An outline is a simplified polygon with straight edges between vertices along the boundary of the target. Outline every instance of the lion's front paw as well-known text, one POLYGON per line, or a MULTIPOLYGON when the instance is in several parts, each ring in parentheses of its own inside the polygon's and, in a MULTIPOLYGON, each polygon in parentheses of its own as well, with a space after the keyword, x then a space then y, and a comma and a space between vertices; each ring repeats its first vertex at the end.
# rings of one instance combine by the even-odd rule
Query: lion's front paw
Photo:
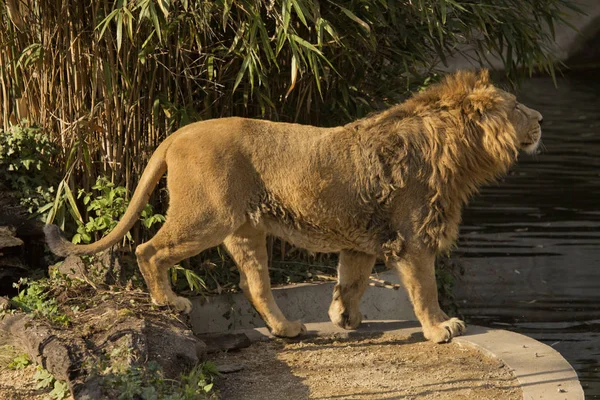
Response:
POLYGON ((461 335, 466 331, 466 327, 465 323, 461 320, 457 318, 452 318, 437 325, 422 329, 424 333, 425 338, 433 342, 438 343, 445 343, 450 341, 453 337, 461 335))
POLYGON ((276 327, 271 327, 271 332, 274 336, 281 337, 292 338, 300 335, 306 333, 306 327, 302 322, 298 320, 299 321, 285 321, 287 322, 276 327))

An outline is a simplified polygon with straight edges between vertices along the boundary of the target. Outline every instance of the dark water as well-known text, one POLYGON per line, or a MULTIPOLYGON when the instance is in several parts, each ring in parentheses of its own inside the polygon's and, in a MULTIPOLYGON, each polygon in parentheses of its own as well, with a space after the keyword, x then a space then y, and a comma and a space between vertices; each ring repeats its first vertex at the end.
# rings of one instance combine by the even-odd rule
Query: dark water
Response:
POLYGON ((544 152, 534 157, 521 154, 518 165, 506 179, 497 186, 485 188, 465 212, 457 259, 464 273, 456 285, 456 295, 460 310, 470 321, 483 325, 518 331, 550 345, 564 356, 576 369, 588 399, 600 399, 600 78, 600 70, 571 73, 559 81, 556 89, 550 78, 533 78, 524 84, 518 97, 525 104, 540 111, 544 115, 543 134, 544 152))

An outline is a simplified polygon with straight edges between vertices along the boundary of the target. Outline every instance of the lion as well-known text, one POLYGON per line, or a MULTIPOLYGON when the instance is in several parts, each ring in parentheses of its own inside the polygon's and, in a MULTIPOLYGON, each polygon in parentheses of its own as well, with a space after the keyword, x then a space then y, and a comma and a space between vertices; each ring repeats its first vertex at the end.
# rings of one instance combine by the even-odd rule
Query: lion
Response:
POLYGON ((162 175, 168 171, 167 181, 170 203, 165 223, 154 237, 136 248, 137 261, 154 303, 190 313, 192 302, 172 292, 167 273, 170 266, 222 243, 240 270, 240 288, 275 336, 294 337, 306 331, 301 321, 288 321, 273 299, 268 271, 267 234, 277 236, 299 247, 315 252, 339 252, 338 277, 329 311, 331 322, 345 329, 356 329, 363 319, 358 306, 377 258, 399 271, 426 339, 437 343, 446 342, 465 331, 465 323, 457 318, 449 318, 439 307, 434 268, 436 255, 449 249, 456 241, 463 207, 480 186, 501 177, 516 160, 519 150, 535 153, 541 138, 542 114, 518 102, 514 96, 492 85, 487 69, 480 72, 460 71, 390 109, 343 126, 328 128, 234 117, 202 121, 182 127, 160 144, 150 159, 126 212, 114 230, 94 244, 75 245, 62 238, 58 227, 51 225, 45 227, 48 246, 58 256, 91 254, 104 250, 118 242, 133 226, 162 175))

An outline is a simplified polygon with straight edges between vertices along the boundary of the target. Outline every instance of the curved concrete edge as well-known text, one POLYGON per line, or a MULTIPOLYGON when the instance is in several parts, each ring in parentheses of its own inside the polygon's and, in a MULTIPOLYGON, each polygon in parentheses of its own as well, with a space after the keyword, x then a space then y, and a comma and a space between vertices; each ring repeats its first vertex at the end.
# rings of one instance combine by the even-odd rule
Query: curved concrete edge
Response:
POLYGON ((572 366, 553 348, 529 337, 509 331, 486 328, 469 324, 467 335, 455 338, 454 342, 474 348, 502 360, 513 372, 517 378, 523 391, 524 400, 541 399, 555 399, 559 400, 584 399, 584 392, 576 373, 572 366))
MULTIPOLYGON (((482 327, 469 324, 466 335, 452 339, 454 343, 476 349, 491 357, 499 359, 514 373, 521 387, 524 400, 540 399, 547 400, 577 400, 584 399, 584 393, 576 373, 570 364, 553 348, 526 336, 512 332, 482 327)), ((400 321, 381 320, 377 321, 364 321, 356 331, 346 331, 328 322, 306 323, 307 333, 296 339, 284 339, 294 341, 318 336, 333 335, 343 338, 357 337, 367 333, 380 332, 384 334, 395 334, 407 336, 422 335, 419 323, 414 321, 400 321)), ((268 340, 273 337, 266 328, 236 330, 234 333, 243 333, 253 342, 264 340, 268 340)))

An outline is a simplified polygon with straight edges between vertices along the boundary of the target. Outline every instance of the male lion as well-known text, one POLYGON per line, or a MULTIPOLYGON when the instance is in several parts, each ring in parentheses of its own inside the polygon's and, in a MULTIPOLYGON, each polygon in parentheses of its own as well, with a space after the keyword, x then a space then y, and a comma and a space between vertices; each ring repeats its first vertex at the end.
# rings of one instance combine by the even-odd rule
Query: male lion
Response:
POLYGON ((377 257, 399 270, 427 339, 444 343, 465 330, 462 320, 449 317, 439 308, 434 271, 435 255, 449 248, 456 240, 463 206, 478 187, 506 172, 516 159, 519 148, 532 154, 540 141, 542 115, 517 102, 515 96, 492 86, 487 70, 479 73, 461 71, 454 74, 403 103, 380 113, 340 127, 326 128, 239 118, 226 118, 199 122, 185 126, 167 138, 152 156, 123 218, 111 233, 96 243, 88 245, 75 245, 61 238, 59 228, 51 224, 45 228, 48 245, 56 255, 91 254, 106 249, 118 242, 134 224, 158 181, 167 170, 170 206, 165 224, 151 240, 138 246, 136 252, 139 265, 155 304, 168 304, 186 312, 191 311, 191 301, 175 295, 169 284, 167 271, 172 265, 222 242, 240 270, 240 287, 275 336, 293 337, 306 330, 300 321, 287 321, 272 297, 267 266, 266 235, 271 234, 314 252, 340 252, 338 278, 329 312, 330 319, 341 328, 356 329, 360 323, 359 302, 377 257))

